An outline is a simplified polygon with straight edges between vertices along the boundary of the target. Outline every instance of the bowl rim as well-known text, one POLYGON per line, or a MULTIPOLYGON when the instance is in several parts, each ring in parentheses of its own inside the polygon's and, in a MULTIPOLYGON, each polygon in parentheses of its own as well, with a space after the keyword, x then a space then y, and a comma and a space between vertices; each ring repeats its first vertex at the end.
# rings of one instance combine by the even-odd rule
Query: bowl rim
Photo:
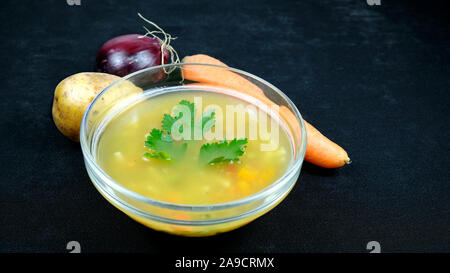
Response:
POLYGON ((257 76, 242 70, 226 66, 212 64, 198 63, 173 63, 155 66, 143 69, 127 75, 115 81, 100 92, 91 102, 87 108, 83 116, 80 128, 80 143, 85 162, 100 176, 102 181, 108 186, 132 199, 154 206, 173 210, 195 212, 224 210, 252 203, 268 196, 284 183, 289 182, 289 177, 300 169, 305 156, 307 140, 305 124, 299 111, 295 105, 286 94, 272 84, 257 76), (295 115, 299 121, 301 133, 300 146, 297 157, 281 177, 266 187, 257 192, 239 199, 234 200, 227 202, 204 205, 198 205, 180 204, 163 201, 144 196, 125 187, 110 177, 97 163, 93 155, 85 132, 87 124, 87 117, 96 101, 106 92, 115 85, 131 78, 139 74, 153 70, 186 66, 184 65, 207 66, 222 68, 244 75, 261 83, 273 90, 285 100, 294 111, 295 115))

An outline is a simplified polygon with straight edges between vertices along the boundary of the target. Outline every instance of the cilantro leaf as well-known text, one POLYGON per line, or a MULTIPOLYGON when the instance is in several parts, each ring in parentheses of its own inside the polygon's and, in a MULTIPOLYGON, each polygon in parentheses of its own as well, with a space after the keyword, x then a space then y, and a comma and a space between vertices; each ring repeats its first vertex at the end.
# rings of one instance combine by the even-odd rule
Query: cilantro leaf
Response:
POLYGON ((232 160, 238 160, 244 153, 245 146, 248 142, 246 138, 244 139, 234 139, 228 142, 225 140, 220 142, 210 143, 205 144, 201 146, 199 158, 201 164, 208 164, 224 162, 232 160))
POLYGON ((201 123, 202 133, 203 133, 210 130, 210 129, 214 127, 215 123, 215 111, 213 110, 207 112, 202 115, 201 123))
MULTIPOLYGON (((189 108, 190 113, 191 125, 192 126, 194 125, 195 117, 195 107, 194 103, 192 103, 186 100, 183 100, 179 102, 179 105, 185 106, 189 108)), ((180 111, 180 113, 182 117, 182 113, 180 111)))
POLYGON ((195 111, 196 111, 194 103, 192 103, 186 100, 182 100, 175 108, 179 111, 177 116, 173 116, 168 114, 164 114, 162 122, 161 121, 162 126, 162 130, 168 133, 168 134, 172 134, 181 135, 183 132, 185 124, 181 125, 178 132, 172 132, 172 129, 175 123, 183 117, 184 109, 180 109, 179 105, 183 106, 188 107, 190 115, 190 125, 191 139, 195 138, 194 137, 194 128, 199 125, 202 133, 207 131, 214 127, 215 121, 215 111, 211 110, 203 114, 201 120, 199 120, 195 124, 195 111))
MULTIPOLYGON (((189 113, 189 117, 191 136, 192 141, 194 138, 194 131, 200 129, 202 133, 207 131, 214 127, 215 123, 215 111, 211 110, 203 113, 202 118, 195 123, 195 105, 186 100, 181 100, 175 109, 176 115, 164 114, 161 124, 162 129, 153 129, 150 133, 145 142, 145 146, 151 149, 143 155, 153 158, 168 160, 176 160, 180 159, 184 156, 187 149, 187 139, 176 141, 172 136, 182 134, 187 124, 182 124, 177 129, 178 133, 172 131, 174 124, 182 118, 184 114, 189 113), (180 108, 183 107, 188 107, 188 111, 180 108)), ((244 150, 248 142, 247 139, 234 139, 228 142, 226 140, 214 143, 209 143, 202 145, 200 149, 199 160, 201 164, 208 164, 224 162, 233 160, 237 160, 244 154, 244 150)), ((185 123, 188 122, 184 119, 185 123)))
POLYGON ((168 160, 173 160, 180 159, 184 154, 187 148, 186 142, 180 145, 175 144, 173 138, 169 135, 158 129, 153 129, 145 142, 146 147, 150 148, 150 152, 145 152, 144 156, 163 159, 168 160))
MULTIPOLYGON (((172 116, 168 114, 164 114, 164 116, 162 122, 162 129, 168 133, 169 134, 171 134, 171 130, 174 123, 181 118, 181 115, 180 115, 176 117, 172 117, 172 116)), ((181 130, 183 128, 180 128, 180 132, 181 130)))
MULTIPOLYGON (((194 103, 190 103, 190 102, 186 100, 183 100, 179 102, 179 104, 174 108, 178 111, 178 115, 174 116, 172 116, 168 114, 164 114, 162 122, 162 130, 166 131, 169 135, 170 134, 174 133, 178 135, 183 133, 184 125, 184 124, 179 127, 179 132, 172 132, 172 128, 175 122, 179 120, 183 117, 183 113, 185 109, 180 109, 181 107, 179 106, 188 107, 190 115, 191 128, 193 126, 195 118, 195 108, 194 103)), ((193 129, 191 129, 191 133, 193 134, 193 129)))

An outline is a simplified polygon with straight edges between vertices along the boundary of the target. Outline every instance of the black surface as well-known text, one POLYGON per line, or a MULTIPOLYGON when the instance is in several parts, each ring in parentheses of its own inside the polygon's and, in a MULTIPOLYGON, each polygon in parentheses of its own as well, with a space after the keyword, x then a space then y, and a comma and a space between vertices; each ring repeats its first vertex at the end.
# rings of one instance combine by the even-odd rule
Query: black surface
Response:
POLYGON ((0 252, 66 252, 67 241, 80 241, 83 252, 167 252, 171 251, 250 252, 366 252, 367 241, 378 240, 384 252, 450 252, 449 119, 450 85, 450 30, 445 7, 438 1, 397 3, 381 0, 381 6, 368 6, 365 0, 349 1, 105 1, 81 0, 81 6, 68 6, 64 0, 42 1, 0 1, 1 37, 0 52, 1 114, 0 252), (54 88, 62 78, 81 71, 92 71, 96 52, 103 42, 117 35, 140 32, 143 24, 135 14, 139 11, 179 38, 173 44, 181 56, 204 53, 217 57, 229 65, 258 75, 280 88, 294 101, 305 118, 348 151, 354 163, 338 170, 325 170, 306 164, 303 168, 299 181, 287 199, 267 215, 236 231, 208 238, 183 238, 153 231, 133 221, 106 202, 95 189, 88 178, 79 146, 62 136, 53 124, 51 110, 54 88))

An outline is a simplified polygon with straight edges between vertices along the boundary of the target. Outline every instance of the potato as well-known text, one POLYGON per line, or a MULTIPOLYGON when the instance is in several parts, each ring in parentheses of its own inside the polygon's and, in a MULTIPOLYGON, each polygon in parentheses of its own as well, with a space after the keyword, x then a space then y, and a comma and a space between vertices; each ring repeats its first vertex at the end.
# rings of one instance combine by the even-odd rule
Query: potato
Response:
POLYGON ((96 96, 100 92, 109 85, 121 77, 104 73, 84 72, 67 77, 58 84, 55 90, 52 111, 53 119, 58 129, 67 137, 74 141, 79 141, 80 125, 86 109, 90 103, 96 96))

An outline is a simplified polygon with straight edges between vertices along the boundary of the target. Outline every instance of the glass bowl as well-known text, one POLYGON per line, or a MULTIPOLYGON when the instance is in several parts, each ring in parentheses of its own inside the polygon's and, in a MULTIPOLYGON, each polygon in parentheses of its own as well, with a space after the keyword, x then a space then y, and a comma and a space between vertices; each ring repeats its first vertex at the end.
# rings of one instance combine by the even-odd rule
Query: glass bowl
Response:
MULTIPOLYGON (((115 82, 103 90, 92 102, 85 112, 80 129, 80 142, 87 171, 95 187, 110 203, 133 219, 153 229, 183 236, 208 236, 232 230, 246 224, 269 211, 283 200, 294 186, 298 178, 306 149, 306 134, 304 124, 299 111, 288 97, 274 86, 260 78, 249 73, 233 68, 215 65, 192 63, 179 63, 153 67, 138 71, 115 82), (279 120, 284 126, 290 141, 292 153, 292 159, 284 174, 270 185, 256 193, 230 202, 207 205, 188 205, 165 202, 143 196, 126 188, 111 178, 96 162, 96 149, 99 138, 104 127, 113 112, 135 102, 137 97, 144 95, 149 97, 163 94, 177 88, 190 88, 197 85, 213 84, 221 87, 220 90, 228 89, 227 96, 247 91, 236 88, 236 83, 230 82, 234 77, 226 77, 222 80, 203 78, 194 81, 183 79, 182 71, 198 71, 198 69, 208 70, 215 73, 235 73, 244 79, 246 85, 251 84, 262 90, 265 96, 263 100, 268 99, 282 107, 286 108, 290 115, 289 121, 280 114, 279 120), (187 214, 187 218, 178 216, 187 214)), ((246 98, 260 101, 262 97, 253 97, 248 93, 246 98)), ((203 87, 209 92, 215 92, 214 88, 203 87)))

